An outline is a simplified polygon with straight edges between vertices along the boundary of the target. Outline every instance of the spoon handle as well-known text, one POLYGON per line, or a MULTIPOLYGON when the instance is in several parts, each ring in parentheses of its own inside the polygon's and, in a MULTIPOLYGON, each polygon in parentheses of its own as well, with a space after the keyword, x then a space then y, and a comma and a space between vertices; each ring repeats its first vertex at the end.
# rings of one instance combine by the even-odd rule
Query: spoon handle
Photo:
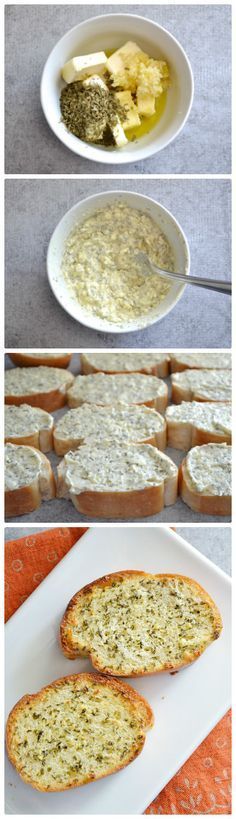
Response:
POLYGON ((151 266, 153 270, 169 279, 174 280, 200 287, 231 295, 232 291, 232 283, 221 280, 217 280, 197 277, 192 276, 178 273, 165 271, 152 264, 151 266))

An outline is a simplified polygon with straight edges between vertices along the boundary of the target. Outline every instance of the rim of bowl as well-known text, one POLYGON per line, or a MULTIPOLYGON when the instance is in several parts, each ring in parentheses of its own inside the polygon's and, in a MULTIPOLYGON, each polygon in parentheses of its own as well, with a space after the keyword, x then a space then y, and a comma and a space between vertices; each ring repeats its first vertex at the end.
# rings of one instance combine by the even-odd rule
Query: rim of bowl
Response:
MULTIPOLYGON (((138 332, 146 329, 154 324, 163 320, 172 310, 181 299, 187 284, 180 284, 180 289, 173 300, 171 304, 163 315, 148 319, 142 326, 132 327, 114 328, 112 324, 110 328, 97 327, 85 317, 76 317, 72 311, 64 305, 62 300, 58 295, 57 290, 52 279, 52 274, 50 270, 50 256, 55 235, 62 222, 70 214, 85 203, 97 199, 101 199, 108 195, 132 195, 146 201, 158 206, 174 223, 182 239, 186 256, 186 276, 189 275, 191 261, 190 252, 188 241, 184 231, 175 217, 172 212, 159 202, 144 194, 140 194, 135 191, 127 190, 112 189, 111 191, 105 191, 85 197, 76 203, 65 212, 55 227, 50 239, 48 247, 46 260, 48 281, 53 294, 57 301, 66 313, 72 317, 77 323, 87 327, 97 332, 116 334, 122 334, 130 332, 138 332)), ((77 303, 81 310, 84 309, 77 303)))
POLYGON ((55 44, 48 56, 43 69, 40 85, 40 100, 44 115, 49 126, 55 135, 68 150, 91 161, 107 164, 125 164, 142 160, 154 155, 164 149, 176 139, 183 129, 189 116, 192 106, 194 94, 194 77, 190 61, 183 47, 174 35, 169 32, 166 28, 151 20, 140 15, 125 13, 124 14, 117 13, 111 14, 96 15, 74 26, 65 33, 55 44), (183 120, 176 131, 165 143, 161 148, 155 147, 153 142, 144 148, 140 148, 135 154, 132 153, 120 156, 119 160, 119 151, 110 153, 105 151, 101 153, 97 147, 84 142, 78 139, 78 146, 79 150, 76 149, 76 142, 74 148, 68 145, 63 138, 63 131, 61 136, 55 131, 54 126, 49 119, 47 113, 47 105, 45 105, 44 88, 45 75, 48 63, 52 56, 54 51, 65 37, 69 35, 78 28, 82 28, 89 22, 95 22, 100 19, 117 18, 119 17, 136 19, 149 23, 156 28, 165 32, 173 42, 177 45, 185 60, 188 69, 191 89, 189 102, 187 110, 183 120), (95 156, 90 154, 91 153, 96 152, 95 156))

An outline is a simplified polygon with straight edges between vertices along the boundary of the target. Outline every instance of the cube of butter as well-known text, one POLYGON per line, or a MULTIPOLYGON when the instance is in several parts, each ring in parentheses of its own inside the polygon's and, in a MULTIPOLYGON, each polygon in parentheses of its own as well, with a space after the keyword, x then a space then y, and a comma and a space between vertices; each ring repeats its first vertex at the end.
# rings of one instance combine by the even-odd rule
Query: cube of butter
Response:
POLYGON ((65 82, 69 84, 77 80, 84 80, 88 75, 103 73, 106 67, 107 59, 105 52, 98 52, 71 58, 63 67, 61 73, 65 82))
POLYGON ((121 105, 125 108, 125 114, 123 119, 120 115, 123 128, 126 130, 137 126, 141 124, 141 123, 137 107, 134 102, 132 98, 131 92, 127 90, 124 91, 116 92, 116 97, 121 105))
POLYGON ((149 117, 155 114, 155 96, 148 93, 145 93, 138 88, 137 91, 137 105, 138 113, 143 116, 149 117))
POLYGON ((126 44, 117 50, 108 58, 106 66, 107 70, 112 74, 116 74, 123 70, 124 66, 128 64, 132 59, 136 53, 141 51, 140 47, 134 42, 128 41, 126 44))

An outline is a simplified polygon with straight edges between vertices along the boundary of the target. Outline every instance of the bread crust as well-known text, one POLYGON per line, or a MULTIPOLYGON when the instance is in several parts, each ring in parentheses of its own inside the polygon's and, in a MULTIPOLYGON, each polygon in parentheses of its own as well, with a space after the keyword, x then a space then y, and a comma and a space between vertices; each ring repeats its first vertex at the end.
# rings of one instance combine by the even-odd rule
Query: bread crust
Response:
POLYGON ((72 354, 66 353, 58 353, 57 359, 55 356, 42 358, 41 356, 37 358, 29 353, 22 353, 19 352, 15 353, 9 353, 9 356, 15 365, 24 367, 31 366, 49 366, 61 368, 67 368, 71 360, 72 354))
POLYGON ((67 400, 67 395, 58 389, 57 389, 42 393, 38 393, 27 395, 5 395, 5 403, 8 404, 20 405, 21 404, 28 404, 33 407, 38 407, 49 412, 51 412, 61 408, 66 404, 67 400))
MULTIPOLYGON (((91 593, 94 587, 98 587, 111 586, 115 579, 117 581, 130 577, 135 576, 146 578, 155 578, 159 580, 166 579, 177 579, 186 581, 194 588, 200 591, 205 599, 211 607, 214 618, 214 633, 213 640, 219 639, 223 625, 220 613, 214 601, 201 585, 187 576, 170 573, 152 574, 143 571, 129 570, 121 570, 121 571, 106 575, 91 582, 76 593, 71 599, 68 604, 62 619, 60 627, 60 644, 64 655, 69 659, 74 660, 82 656, 89 657, 92 664, 95 669, 112 677, 113 679, 113 674, 110 669, 101 667, 97 659, 93 654, 92 648, 83 652, 76 650, 71 639, 71 627, 76 624, 76 608, 79 601, 85 596, 91 593)), ((195 661, 203 652, 199 650, 186 656, 186 661, 174 665, 167 663, 160 669, 149 671, 140 670, 126 673, 123 669, 114 671, 115 676, 126 676, 130 677, 147 676, 168 672, 175 672, 195 661)))
POLYGON ((179 468, 179 492, 184 502, 195 512, 215 516, 231 516, 231 496, 226 496, 208 495, 194 491, 191 486, 188 475, 188 471, 186 465, 186 458, 185 458, 179 468))
POLYGON ((8 717, 6 729, 6 746, 9 759, 23 780, 23 781, 32 786, 37 790, 44 792, 58 792, 68 790, 75 787, 80 787, 92 781, 96 781, 120 770, 128 765, 139 755, 144 745, 147 731, 151 728, 154 723, 154 717, 153 712, 147 701, 130 686, 126 683, 119 680, 95 673, 82 673, 80 674, 68 675, 62 678, 57 679, 50 684, 42 688, 38 693, 30 695, 26 694, 18 701, 11 711, 8 717), (83 783, 79 783, 75 780, 69 784, 62 787, 51 787, 46 789, 33 781, 21 770, 17 764, 17 760, 12 748, 12 744, 17 716, 19 712, 24 711, 25 706, 32 702, 44 699, 44 693, 68 683, 73 682, 78 678, 82 679, 84 683, 89 685, 91 681, 95 681, 124 696, 130 706, 141 713, 143 724, 140 728, 140 735, 135 746, 131 751, 130 757, 126 762, 108 770, 106 774, 95 776, 88 776, 84 779, 83 783))
POLYGON ((36 431, 27 435, 19 436, 5 436, 5 443, 12 443, 16 445, 24 445, 31 446, 45 453, 50 452, 53 448, 53 428, 49 429, 44 429, 36 431))
POLYGON ((202 445, 210 443, 224 443, 231 444, 231 435, 226 434, 219 434, 205 430, 190 422, 170 421, 167 420, 167 436, 168 446, 181 450, 188 450, 197 445, 202 445))
POLYGON ((91 364, 87 358, 86 354, 82 353, 80 357, 81 361, 81 373, 85 375, 92 374, 100 372, 104 372, 106 374, 116 375, 117 374, 125 374, 138 372, 139 373, 151 375, 163 378, 167 377, 169 374, 169 361, 170 359, 169 354, 166 354, 166 360, 160 362, 153 366, 148 367, 148 366, 141 368, 137 370, 109 370, 98 368, 91 364))
POLYGON ((137 518, 151 516, 158 513, 163 509, 164 505, 171 505, 176 502, 178 490, 178 469, 175 475, 171 476, 167 479, 157 486, 150 486, 140 490, 121 492, 104 492, 86 491, 76 494, 69 491, 65 484, 59 464, 58 469, 57 496, 62 498, 68 493, 75 507, 80 513, 89 517, 98 517, 110 519, 124 519, 137 518))
POLYGON ((40 476, 37 477, 30 485, 22 486, 13 490, 5 490, 5 518, 28 514, 40 507, 42 500, 48 500, 55 497, 56 491, 55 479, 50 462, 46 456, 40 451, 34 447, 32 447, 38 454, 47 473, 47 480, 43 482, 43 489, 42 486, 42 481, 40 487, 40 476))

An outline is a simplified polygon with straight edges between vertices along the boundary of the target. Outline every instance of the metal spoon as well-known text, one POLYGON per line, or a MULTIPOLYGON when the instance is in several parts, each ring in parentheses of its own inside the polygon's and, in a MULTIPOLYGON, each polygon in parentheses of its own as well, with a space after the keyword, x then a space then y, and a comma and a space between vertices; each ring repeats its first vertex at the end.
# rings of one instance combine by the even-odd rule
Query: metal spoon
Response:
POLYGON ((232 283, 223 281, 190 276, 183 274, 168 271, 158 267, 157 265, 151 262, 147 254, 140 250, 136 255, 137 260, 143 265, 142 272, 144 276, 156 273, 165 278, 168 278, 177 282, 182 282, 185 284, 189 284, 227 294, 227 295, 231 295, 232 291, 232 283))

